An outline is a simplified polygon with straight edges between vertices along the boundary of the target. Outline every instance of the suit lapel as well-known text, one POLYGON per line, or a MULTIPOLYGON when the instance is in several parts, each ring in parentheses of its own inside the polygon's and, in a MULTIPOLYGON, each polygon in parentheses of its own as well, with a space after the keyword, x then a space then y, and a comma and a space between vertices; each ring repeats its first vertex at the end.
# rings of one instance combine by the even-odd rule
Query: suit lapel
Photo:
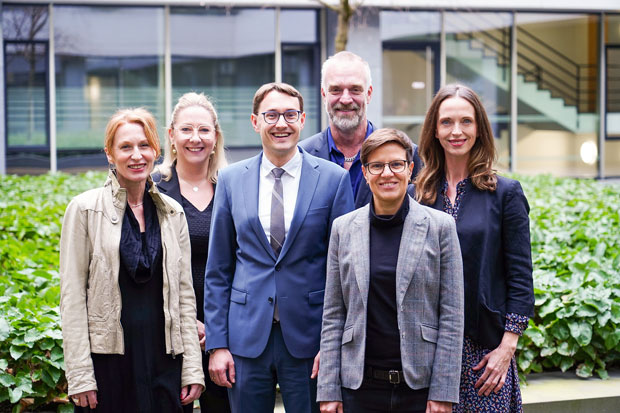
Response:
POLYGON ((269 254, 275 259, 275 255, 266 237, 265 232, 260 222, 258 215, 258 195, 260 180, 260 164, 262 153, 253 158, 251 162, 246 167, 246 169, 243 173, 242 182, 247 183, 240 190, 242 191, 244 199, 246 212, 250 226, 256 234, 257 238, 269 254))
POLYGON ((369 254, 368 248, 370 244, 369 233, 369 204, 358 210, 357 215, 352 224, 351 233, 351 252, 354 272, 362 300, 365 309, 367 309, 367 304, 368 300, 370 271, 369 254))
POLYGON ((421 254, 423 250, 426 240, 426 236, 429 226, 429 219, 423 208, 412 199, 407 197, 410 203, 410 209, 405 220, 400 245, 396 273, 396 284, 397 304, 402 304, 406 292, 412 280, 415 271, 419 263, 421 254))
POLYGON ((288 232, 286 236, 285 241, 279 256, 279 260, 285 256, 293 243, 296 236, 300 229, 310 207, 312 201, 315 194, 320 174, 317 162, 311 158, 302 150, 302 165, 300 173, 300 180, 295 209, 288 232))

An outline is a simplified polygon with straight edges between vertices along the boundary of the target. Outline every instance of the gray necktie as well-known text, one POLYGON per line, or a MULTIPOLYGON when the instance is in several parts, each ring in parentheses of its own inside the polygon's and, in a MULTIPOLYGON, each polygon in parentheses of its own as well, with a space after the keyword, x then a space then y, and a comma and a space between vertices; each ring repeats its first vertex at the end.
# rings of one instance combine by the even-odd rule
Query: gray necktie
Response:
POLYGON ((281 168, 274 168, 271 172, 275 179, 272 193, 271 208, 270 233, 270 243, 277 258, 278 257, 283 245, 285 237, 284 209, 283 202, 283 191, 281 177, 285 171, 281 168))

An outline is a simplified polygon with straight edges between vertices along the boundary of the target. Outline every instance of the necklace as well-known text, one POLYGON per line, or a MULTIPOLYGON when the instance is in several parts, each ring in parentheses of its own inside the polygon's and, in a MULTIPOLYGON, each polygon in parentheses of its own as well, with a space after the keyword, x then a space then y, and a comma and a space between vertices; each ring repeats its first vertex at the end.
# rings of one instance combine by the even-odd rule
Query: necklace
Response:
POLYGON ((346 157, 346 155, 344 159, 345 161, 346 162, 354 162, 357 156, 357 154, 351 157, 346 157))
POLYGON ((135 208, 143 205, 143 202, 140 203, 132 205, 128 203, 131 208, 135 208))
POLYGON ((191 188, 194 192, 198 192, 199 190, 199 185, 203 184, 202 183, 202 182, 198 185, 193 185, 189 182, 186 180, 182 178, 178 178, 189 186, 191 187, 191 188))

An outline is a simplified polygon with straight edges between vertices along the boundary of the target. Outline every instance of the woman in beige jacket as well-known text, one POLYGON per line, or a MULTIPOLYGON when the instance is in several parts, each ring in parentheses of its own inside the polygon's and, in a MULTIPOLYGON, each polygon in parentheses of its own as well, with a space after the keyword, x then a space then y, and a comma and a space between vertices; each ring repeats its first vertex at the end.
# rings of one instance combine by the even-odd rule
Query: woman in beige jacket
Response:
POLYGON ((124 109, 112 116, 106 129, 104 150, 111 165, 109 176, 103 187, 91 190, 77 196, 68 205, 63 222, 60 251, 61 309, 66 375, 68 383, 68 393, 79 411, 96 408, 98 412, 181 412, 183 406, 197 399, 205 385, 196 325, 196 305, 191 276, 189 236, 183 210, 176 201, 159 193, 149 176, 160 150, 155 120, 145 109, 124 109))

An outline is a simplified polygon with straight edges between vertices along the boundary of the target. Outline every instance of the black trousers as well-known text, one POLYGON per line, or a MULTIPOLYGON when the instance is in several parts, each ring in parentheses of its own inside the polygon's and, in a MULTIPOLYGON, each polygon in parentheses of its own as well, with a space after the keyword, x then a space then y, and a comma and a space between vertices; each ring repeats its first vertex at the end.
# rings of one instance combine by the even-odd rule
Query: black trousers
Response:
POLYGON ((343 408, 345 413, 379 413, 400 412, 413 413, 425 413, 428 396, 428 388, 413 390, 404 383, 394 385, 386 381, 369 378, 365 377, 360 388, 355 390, 342 387, 343 408))

